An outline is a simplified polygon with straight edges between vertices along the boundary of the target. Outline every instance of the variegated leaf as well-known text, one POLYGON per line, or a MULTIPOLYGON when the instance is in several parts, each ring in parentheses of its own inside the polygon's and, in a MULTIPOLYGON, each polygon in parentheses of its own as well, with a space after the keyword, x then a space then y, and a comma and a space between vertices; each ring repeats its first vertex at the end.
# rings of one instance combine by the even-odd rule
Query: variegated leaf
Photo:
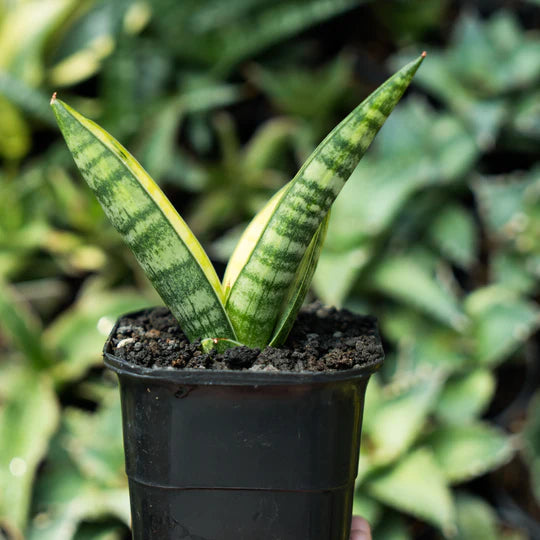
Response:
POLYGON ((223 288, 225 292, 225 301, 228 298, 232 285, 251 256, 263 233, 268 222, 289 185, 280 189, 266 204, 256 215, 248 225, 237 244, 231 256, 227 265, 223 280, 223 288))
POLYGON ((333 130, 308 159, 277 201, 274 210, 269 213, 267 222, 260 224, 261 233, 238 273, 226 286, 230 286, 226 307, 239 340, 250 346, 266 346, 276 325, 285 298, 311 240, 338 194, 388 116, 405 91, 425 54, 403 68, 373 93, 333 130))
POLYGON ((330 210, 317 230, 301 262, 295 277, 284 300, 278 321, 274 330, 273 336, 269 344, 271 346, 278 346, 284 343, 296 319, 298 312, 301 308, 311 283, 326 236, 330 215, 330 210))
MULTIPOLYGON (((329 211, 315 234, 299 266, 295 277, 290 285, 288 293, 285 297, 280 311, 280 315, 274 330, 269 346, 278 346, 284 343, 308 292, 326 235, 330 215, 329 211)), ((236 247, 228 263, 223 282, 226 294, 230 293, 230 284, 234 282, 245 263, 249 258, 264 231, 270 217, 281 199, 285 193, 288 185, 279 190, 253 219, 245 230, 236 247)))
POLYGON ((53 96, 51 103, 59 125, 77 165, 85 179, 96 195, 113 225, 122 235, 156 289, 179 322, 189 340, 208 337, 236 338, 223 305, 223 294, 219 280, 211 263, 203 249, 190 230, 160 189, 135 159, 112 136, 53 96))

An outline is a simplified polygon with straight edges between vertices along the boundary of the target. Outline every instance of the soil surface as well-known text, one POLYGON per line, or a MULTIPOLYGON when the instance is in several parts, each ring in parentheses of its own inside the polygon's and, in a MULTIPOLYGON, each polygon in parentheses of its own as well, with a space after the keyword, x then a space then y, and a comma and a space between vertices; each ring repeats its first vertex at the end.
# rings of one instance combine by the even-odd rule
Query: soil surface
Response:
POLYGON ((355 315, 348 311, 322 307, 318 302, 303 308, 284 346, 278 348, 268 347, 263 349, 243 347, 231 348, 220 354, 215 351, 202 353, 199 342, 190 343, 167 308, 156 308, 144 311, 135 316, 126 316, 120 319, 116 332, 111 341, 110 353, 131 363, 148 367, 171 367, 196 369, 307 372, 330 372, 354 368, 377 361, 384 356, 378 333, 376 321, 374 317, 355 315))

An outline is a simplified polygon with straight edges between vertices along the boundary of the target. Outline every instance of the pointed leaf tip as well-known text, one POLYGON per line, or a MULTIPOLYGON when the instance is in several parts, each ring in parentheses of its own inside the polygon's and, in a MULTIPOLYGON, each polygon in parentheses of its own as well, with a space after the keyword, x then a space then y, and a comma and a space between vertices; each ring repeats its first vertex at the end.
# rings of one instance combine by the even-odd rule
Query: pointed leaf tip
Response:
POLYGON ((209 336, 216 336, 237 339, 223 304, 223 293, 219 279, 206 253, 191 231, 162 191, 137 161, 120 143, 96 124, 71 108, 59 99, 55 99, 52 106, 62 133, 79 169, 112 223, 130 247, 152 283, 179 322, 184 332, 190 341, 209 336))
MULTIPOLYGON (((270 341, 281 314, 291 312, 283 303, 288 302, 291 283, 299 286, 304 282, 306 287, 298 290, 304 295, 311 277, 296 282, 296 272, 300 265, 313 237, 337 195, 343 187, 386 119, 406 90, 424 58, 420 55, 398 71, 355 108, 322 142, 304 164, 298 173, 276 198, 273 205, 265 207, 264 214, 257 216, 257 227, 250 226, 253 235, 244 236, 242 240, 249 249, 247 256, 245 251, 241 255, 233 255, 234 265, 229 264, 224 282, 227 288, 226 309, 239 340, 250 347, 264 347, 270 341)), ((296 308, 301 304, 300 297, 295 294, 290 299, 296 308)))
POLYGON ((55 103, 57 96, 57 92, 54 92, 52 95, 50 102, 50 105, 53 105, 55 103))

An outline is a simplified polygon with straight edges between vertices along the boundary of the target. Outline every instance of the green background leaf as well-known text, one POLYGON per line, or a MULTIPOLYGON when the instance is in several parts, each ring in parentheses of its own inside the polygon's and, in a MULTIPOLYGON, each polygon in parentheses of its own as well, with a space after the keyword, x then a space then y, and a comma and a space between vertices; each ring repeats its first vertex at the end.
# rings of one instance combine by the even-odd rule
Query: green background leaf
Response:
POLYGON ((453 500, 442 470, 437 463, 432 453, 427 448, 420 448, 405 457, 393 468, 376 476, 367 482, 366 489, 377 499, 395 508, 422 518, 448 532, 454 531, 455 508, 453 500))
POLYGON ((50 379, 22 369, 8 370, 4 367, 1 371, 0 392, 0 439, 3 443, 0 447, 0 485, 2 489, 0 495, 0 515, 7 523, 20 531, 24 530, 31 499, 32 488, 37 467, 47 452, 49 441, 57 426, 60 411, 58 402, 50 379))
POLYGON ((452 483, 458 483, 480 475, 487 471, 508 461, 513 453, 512 441, 499 430, 482 423, 474 423, 469 425, 457 425, 439 428, 428 436, 428 444, 448 481, 452 483))

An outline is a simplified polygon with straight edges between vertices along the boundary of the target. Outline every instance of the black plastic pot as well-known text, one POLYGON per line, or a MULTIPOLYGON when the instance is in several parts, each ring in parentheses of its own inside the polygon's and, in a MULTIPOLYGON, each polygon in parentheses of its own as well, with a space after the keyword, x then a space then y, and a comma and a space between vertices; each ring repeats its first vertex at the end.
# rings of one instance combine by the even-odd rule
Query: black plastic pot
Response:
POLYGON ((327 374, 285 373, 152 369, 132 365, 109 353, 109 340, 104 348, 105 364, 117 373, 121 391, 126 469, 129 480, 133 534, 134 540, 345 540, 349 538, 354 483, 357 472, 364 398, 369 376, 380 367, 382 360, 362 368, 327 374))

